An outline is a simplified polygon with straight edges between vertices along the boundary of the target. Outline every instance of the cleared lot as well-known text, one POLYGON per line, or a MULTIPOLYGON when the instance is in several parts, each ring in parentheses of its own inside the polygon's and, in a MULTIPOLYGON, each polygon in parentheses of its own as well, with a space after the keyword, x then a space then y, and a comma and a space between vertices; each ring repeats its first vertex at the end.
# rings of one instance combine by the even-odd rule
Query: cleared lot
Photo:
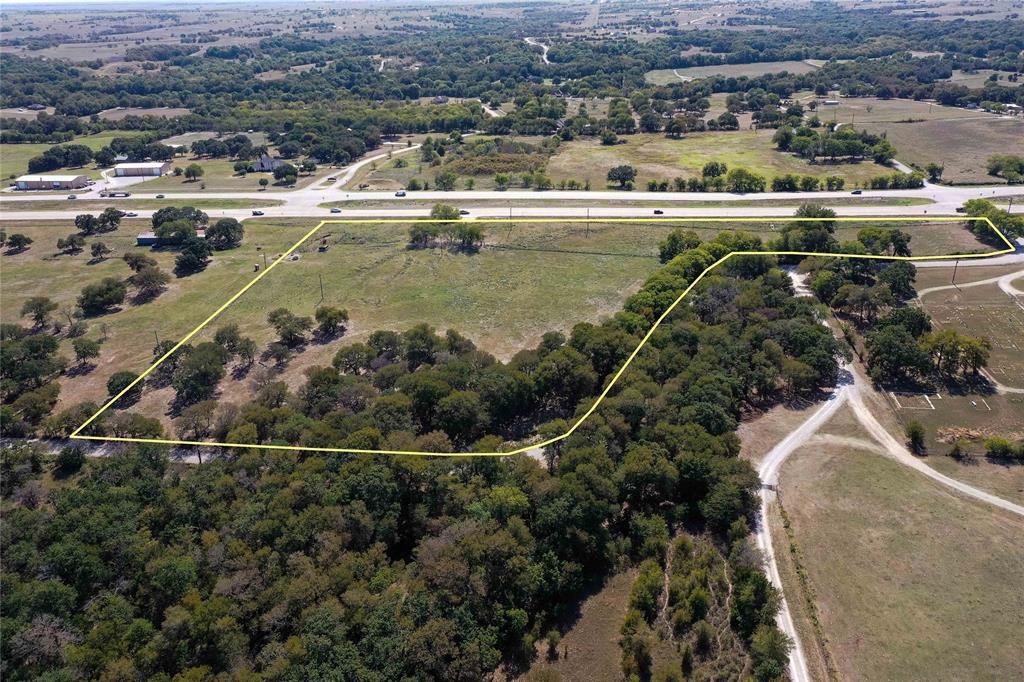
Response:
MULTIPOLYGON (((1019 634, 1024 624, 1024 593, 1017 587, 1024 583, 1024 524, 1016 517, 958 497, 924 477, 879 454, 845 422, 825 426, 838 437, 810 444, 798 450, 781 471, 781 497, 817 599, 819 614, 842 680, 939 680, 1020 679, 1024 674, 1024 660, 1019 655, 1019 634)), ((835 419, 849 423, 851 417, 842 411, 835 419)))
POLYGON ((818 67, 806 61, 785 61, 763 62, 739 64, 728 64, 671 69, 656 70, 645 73, 645 78, 649 83, 661 85, 719 75, 727 77, 758 76, 770 73, 775 73, 786 71, 792 74, 801 74, 815 71, 818 67))
POLYGON ((870 123, 862 127, 872 132, 885 134, 898 150, 897 159, 922 167, 933 161, 944 166, 943 181, 967 184, 996 184, 1004 181, 987 174, 986 159, 995 154, 1024 154, 1024 118, 1002 118, 991 115, 976 114, 970 118, 955 120, 937 120, 908 123, 870 123))

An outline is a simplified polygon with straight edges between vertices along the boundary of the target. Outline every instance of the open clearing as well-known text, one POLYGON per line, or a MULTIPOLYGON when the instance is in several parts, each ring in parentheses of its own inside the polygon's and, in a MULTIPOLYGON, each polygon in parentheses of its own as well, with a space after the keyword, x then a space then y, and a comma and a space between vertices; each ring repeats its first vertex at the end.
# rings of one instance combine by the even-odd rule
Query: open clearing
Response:
MULTIPOLYGON (((46 143, 5 143, 0 145, 0 177, 5 180, 28 172, 28 163, 31 158, 41 154, 56 144, 46 143)), ((70 142, 59 144, 81 144, 87 146, 94 151, 108 145, 116 137, 131 137, 139 134, 134 131, 109 131, 76 138, 70 142)), ((49 171, 54 174, 71 173, 87 175, 94 178, 100 178, 99 171, 91 167, 72 169, 66 172, 61 170, 49 171)))
POLYGON ((897 159, 922 167, 933 161, 944 166, 943 180, 956 184, 986 184, 1001 183, 1002 179, 987 175, 986 160, 994 154, 1024 154, 1024 118, 1003 118, 987 115, 981 117, 956 120, 942 120, 907 123, 872 123, 862 127, 872 132, 885 134, 898 150, 897 159))
MULTIPOLYGON (((1021 303, 1002 291, 996 283, 930 292, 921 299, 923 307, 932 317, 934 325, 940 328, 950 328, 962 333, 985 336, 991 341, 992 348, 988 371, 998 382, 1006 385, 1024 388, 1024 309, 1021 303)), ((969 271, 958 273, 958 279, 961 284, 981 279, 969 271)))
POLYGON ((118 121, 131 116, 141 117, 146 116, 152 116, 164 118, 176 118, 190 113, 190 109, 184 108, 162 107, 148 108, 126 107, 117 107, 117 108, 105 110, 96 114, 100 119, 107 120, 118 121))
MULTIPOLYGON (((856 680, 911 680, 1020 679, 1024 674, 1024 660, 1019 655, 1019 638, 1024 618, 1024 524, 1014 516, 959 497, 926 478, 873 451, 872 445, 856 446, 860 439, 844 443, 834 439, 803 446, 782 466, 780 492, 817 598, 819 613, 842 679, 856 680)), ((853 420, 845 407, 836 419, 853 420)), ((780 544, 778 552, 788 552, 788 546, 780 544)))
POLYGON ((622 138, 622 143, 610 146, 602 145, 598 140, 579 140, 563 143, 548 163, 547 171, 556 185, 562 179, 589 180, 593 189, 607 186, 607 172, 613 167, 627 163, 637 168, 636 186, 643 187, 648 180, 670 180, 675 177, 700 177, 704 164, 712 160, 723 161, 730 168, 743 167, 771 178, 789 173, 823 178, 832 175, 845 178, 847 187, 851 189, 876 176, 891 173, 893 169, 867 161, 856 163, 810 163, 793 155, 776 151, 771 141, 773 130, 694 133, 676 141, 659 134, 638 134, 622 138))
MULTIPOLYGON (((205 190, 216 191, 260 191, 259 179, 265 178, 270 181, 266 191, 279 191, 290 189, 275 182, 272 173, 248 173, 244 175, 238 174, 234 171, 234 161, 227 159, 196 159, 184 157, 179 157, 173 161, 172 173, 175 167, 185 168, 192 164, 197 164, 203 169, 204 175, 195 181, 188 180, 184 175, 176 176, 170 174, 148 180, 144 184, 145 191, 180 192, 199 192, 205 184, 205 190)), ((294 187, 306 186, 316 179, 330 173, 332 169, 320 168, 310 175, 300 174, 294 187)), ((292 161, 296 168, 299 161, 292 161)))
POLYGON ((558 674, 562 680, 586 680, 596 682, 617 682, 621 679, 620 666, 622 653, 618 643, 621 636, 620 632, 629 606, 630 591, 638 571, 634 569, 615 574, 609 578, 600 590, 586 598, 580 605, 576 617, 563 633, 556 658, 548 658, 546 644, 541 639, 537 644, 537 655, 529 671, 519 679, 525 681, 548 679, 542 675, 558 674), (563 654, 568 648, 568 658, 563 654))
MULTIPOLYGON (((306 367, 328 364, 342 344, 365 340, 372 331, 387 329, 402 331, 424 322, 443 332, 453 328, 504 361, 521 349, 533 347, 547 330, 569 331, 577 322, 597 321, 620 310, 624 300, 658 267, 657 245, 673 229, 684 226, 708 240, 724 229, 745 229, 768 239, 772 234, 772 222, 669 220, 661 222, 512 222, 478 223, 485 233, 485 247, 474 255, 441 249, 411 249, 407 246, 408 222, 328 223, 292 254, 297 259, 283 261, 266 278, 244 294, 193 339, 193 343, 211 339, 220 326, 234 323, 263 350, 275 337, 266 313, 283 306, 299 315, 312 315, 320 303, 346 308, 351 320, 345 336, 326 343, 309 342, 285 366, 273 368, 290 386, 300 385, 306 367)), ((932 244, 971 236, 958 221, 942 224, 868 219, 841 223, 836 236, 842 241, 853 239, 862 226, 899 226, 918 236, 917 253, 930 252, 932 244)), ((262 242, 248 238, 239 251, 253 263, 272 260, 282 252, 280 234, 290 234, 293 243, 312 226, 306 219, 261 220, 258 224, 277 226, 276 244, 257 251, 262 242)), ((138 409, 165 418, 171 391, 148 392, 138 409)), ((253 387, 245 375, 222 382, 221 395, 247 394, 253 387)), ((195 324, 235 292, 230 290, 218 301, 170 315, 186 314, 195 324)), ((147 364, 132 367, 141 372, 147 364)), ((937 253, 948 252, 945 244, 937 253)))
MULTIPOLYGON (((157 338, 178 340, 194 327, 201 317, 211 312, 250 279, 254 255, 248 245, 258 243, 279 251, 294 243, 297 236, 277 226, 246 221, 246 245, 238 249, 215 253, 209 267, 203 272, 184 278, 173 278, 163 295, 148 303, 133 306, 130 298, 121 309, 106 315, 88 319, 88 338, 105 338, 98 366, 90 372, 71 377, 61 377, 61 408, 84 400, 103 401, 106 396, 105 384, 110 375, 121 369, 141 370, 152 362, 152 350, 157 338)), ((110 276, 126 278, 131 272, 121 258, 125 251, 134 250, 136 233, 151 229, 149 221, 125 219, 117 231, 87 238, 84 252, 74 256, 56 255, 55 241, 75 231, 69 220, 18 224, 17 230, 31 237, 35 242, 22 254, 2 256, 3 278, 0 292, 3 302, 1 319, 5 322, 16 322, 26 298, 45 295, 63 307, 55 315, 64 316, 63 310, 71 311, 82 287, 110 276), (90 264, 89 246, 99 240, 113 250, 108 259, 90 264)), ((175 254, 172 250, 147 250, 165 271, 173 271, 175 254)), ((69 340, 63 340, 62 354, 74 358, 69 340)))
POLYGON ((692 67, 675 69, 664 69, 647 72, 645 78, 649 84, 665 85, 714 76, 718 75, 726 77, 755 77, 770 73, 777 73, 786 71, 792 74, 802 74, 815 71, 818 67, 804 61, 775 61, 771 62, 763 62, 692 67))
MULTIPOLYGON (((907 99, 881 99, 870 97, 845 97, 836 99, 837 105, 823 105, 819 100, 816 113, 822 121, 854 125, 859 128, 861 124, 886 122, 891 123, 911 120, 918 121, 927 121, 957 119, 983 119, 998 120, 998 116, 977 110, 973 111, 958 107, 948 107, 932 102, 907 99)), ((815 98, 811 93, 806 93, 805 97, 809 101, 815 98)), ((897 145, 898 152, 903 150, 897 145)))

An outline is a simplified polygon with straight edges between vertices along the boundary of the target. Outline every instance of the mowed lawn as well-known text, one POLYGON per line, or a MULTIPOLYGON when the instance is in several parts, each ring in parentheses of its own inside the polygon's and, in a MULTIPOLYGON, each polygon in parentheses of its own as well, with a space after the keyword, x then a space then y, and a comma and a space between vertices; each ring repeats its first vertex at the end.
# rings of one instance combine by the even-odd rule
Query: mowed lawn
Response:
POLYGON ((1024 678, 1024 657, 1020 657, 1020 636, 1024 623, 1024 524, 1018 517, 963 498, 868 447, 819 442, 799 449, 781 471, 781 495, 817 599, 817 608, 842 680, 1007 680, 1024 678))
POLYGON ((974 112, 970 118, 925 121, 910 123, 891 122, 885 123, 871 123, 863 127, 872 132, 884 133, 897 149, 897 159, 921 167, 933 162, 944 166, 943 180, 952 183, 980 183, 987 184, 1002 183, 1001 179, 987 174, 986 162, 989 157, 998 154, 1024 155, 1024 118, 1004 118, 974 112))
MULTIPOLYGON (((131 298, 116 312, 87 319, 89 327, 87 337, 96 339, 106 336, 97 367, 90 372, 72 377, 61 377, 61 407, 85 400, 101 402, 107 395, 105 384, 111 374, 123 368, 140 372, 150 364, 155 340, 178 340, 252 278, 254 263, 262 260, 254 246, 261 243, 269 250, 280 251, 298 239, 299 234, 273 226, 246 222, 246 242, 238 249, 215 253, 211 264, 205 271, 185 278, 173 278, 165 292, 153 301, 139 305, 132 304, 131 298)), ((108 277, 127 278, 132 273, 121 258, 125 251, 135 250, 135 234, 152 228, 147 220, 125 220, 117 231, 88 238, 83 252, 73 256, 57 254, 56 240, 76 231, 70 221, 19 222, 15 228, 8 226, 8 233, 21 232, 35 240, 29 249, 21 254, 0 256, 3 273, 0 289, 3 304, 0 318, 5 322, 29 322, 18 317, 26 299, 33 296, 47 296, 60 305, 59 317, 73 310, 82 287, 108 277), (90 245, 98 240, 113 250, 107 259, 94 263, 89 254, 90 245)), ((175 252, 139 249, 155 257, 162 269, 172 272, 174 265, 175 252)), ((74 358, 70 340, 62 340, 62 353, 69 358, 74 358)))
POLYGON ((849 188, 862 184, 872 177, 893 172, 890 168, 870 162, 833 164, 823 163, 812 164, 793 155, 777 151, 771 141, 774 130, 694 133, 676 141, 659 134, 641 134, 624 136, 620 144, 606 146, 595 140, 579 140, 563 143, 548 163, 547 171, 556 185, 561 179, 589 180, 594 190, 606 187, 608 169, 627 163, 637 168, 636 187, 643 188, 648 180, 671 180, 675 177, 699 177, 705 163, 714 160, 725 162, 729 168, 743 167, 763 175, 768 179, 789 173, 823 178, 832 175, 844 177, 849 188))
MULTIPOLYGON (((0 178, 5 180, 28 173, 28 163, 31 158, 41 154, 57 144, 45 143, 5 143, 0 145, 0 178)), ((108 131, 79 137, 70 142, 58 144, 81 144, 87 146, 94 151, 106 146, 116 137, 130 137, 140 134, 135 131, 108 131)), ((90 165, 86 167, 73 169, 50 171, 51 174, 83 174, 95 178, 100 177, 99 171, 90 165)))

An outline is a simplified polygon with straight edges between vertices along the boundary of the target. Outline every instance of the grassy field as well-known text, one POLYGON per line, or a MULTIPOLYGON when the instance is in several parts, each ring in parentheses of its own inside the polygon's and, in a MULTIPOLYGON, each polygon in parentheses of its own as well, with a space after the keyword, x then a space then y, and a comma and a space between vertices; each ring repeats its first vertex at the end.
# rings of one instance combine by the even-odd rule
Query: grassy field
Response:
POLYGON ((581 140, 563 143, 548 163, 547 172, 556 184, 563 179, 590 180, 593 189, 606 187, 608 170, 617 165, 628 164, 638 168, 637 186, 643 188, 648 179, 669 180, 675 177, 699 177, 704 163, 713 160, 723 161, 731 168, 744 167, 770 178, 789 173, 822 177, 833 175, 844 177, 849 188, 862 184, 872 177, 893 172, 888 168, 868 161, 856 164, 811 164, 792 155, 776 151, 771 142, 773 130, 742 130, 731 132, 713 132, 692 134, 680 140, 673 140, 658 134, 641 134, 624 137, 621 144, 606 146, 595 140, 581 140))
MULTIPOLYGON (((196 181, 190 181, 182 175, 176 176, 169 174, 145 182, 140 188, 144 187, 145 191, 161 192, 192 192, 201 191, 203 185, 209 191, 249 191, 260 190, 259 179, 266 178, 271 182, 266 191, 284 191, 289 189, 282 185, 276 185, 271 173, 249 173, 245 175, 236 174, 233 168, 234 161, 227 159, 193 159, 185 157, 178 157, 172 166, 184 168, 194 163, 198 164, 204 171, 204 175, 196 181)), ((318 178, 336 171, 325 168, 320 168, 311 175, 299 175, 295 187, 306 186, 318 178)))
MULTIPOLYGON (((291 362, 286 381, 300 382, 305 366, 328 363, 340 344, 362 339, 378 328, 403 330, 424 321, 440 330, 457 329, 502 359, 537 343, 542 333, 555 329, 567 331, 578 321, 596 321, 619 310, 624 299, 658 268, 657 245, 671 229, 684 225, 709 239, 722 229, 743 228, 771 237, 771 223, 672 221, 644 223, 513 223, 483 224, 487 236, 483 251, 470 255, 438 250, 411 250, 406 247, 408 223, 381 225, 325 225, 314 239, 297 249, 297 260, 284 262, 234 304, 198 338, 210 337, 218 326, 235 321, 263 347, 274 338, 265 314, 282 305, 299 314, 311 314, 320 301, 321 278, 327 303, 347 308, 352 318, 348 333, 339 343, 310 345, 291 362), (320 240, 326 238, 328 250, 319 252, 320 240)), ((98 367, 88 374, 61 379, 65 401, 102 400, 108 376, 119 369, 146 369, 155 339, 179 339, 253 277, 253 265, 280 254, 316 223, 309 219, 266 219, 246 222, 246 240, 241 248, 215 254, 210 268, 194 276, 173 280, 166 293, 151 303, 134 305, 90 321, 90 335, 108 337, 98 367)), ((106 276, 127 277, 129 273, 119 255, 134 247, 135 234, 148 228, 148 221, 127 219, 116 233, 94 237, 115 251, 106 261, 89 264, 88 248, 79 256, 56 256, 55 240, 74 231, 69 220, 18 224, 36 242, 23 254, 3 256, 3 321, 16 321, 22 304, 29 296, 46 295, 70 310, 82 286, 106 276)), ((862 225, 888 223, 868 220, 849 224, 837 233, 840 239, 851 239, 862 225)), ((224 395, 245 394, 249 383, 225 381, 224 395)), ((154 252, 164 269, 172 270, 174 252, 154 252)), ((936 231, 934 224, 913 224, 907 230, 936 231)), ((159 414, 166 405, 166 397, 152 406, 159 414)))
MULTIPOLYGON (((6 180, 13 176, 21 175, 28 172, 28 161, 33 157, 41 154, 54 145, 49 143, 37 143, 14 144, 6 143, 0 145, 0 178, 6 180)), ((67 144, 84 144, 95 151, 109 144, 114 137, 131 137, 139 133, 134 131, 110 131, 80 137, 67 144)), ((53 174, 66 174, 70 172, 83 174, 95 178, 100 178, 99 171, 90 167, 67 171, 52 171, 53 174)))
MULTIPOLYGON (((939 328, 950 328, 962 333, 986 336, 992 344, 992 348, 988 371, 1000 383, 1024 388, 1024 311, 1017 302, 993 284, 938 291, 926 294, 921 300, 924 308, 932 317, 933 325, 939 328)), ((980 279, 975 274, 959 273, 958 279, 962 284, 980 279)))
POLYGON ((167 206, 191 206, 202 209, 221 209, 265 207, 283 205, 283 201, 269 198, 265 200, 243 199, 130 199, 119 198, 114 201, 81 199, 73 201, 55 199, 51 201, 5 201, 2 205, 5 210, 12 211, 45 210, 102 210, 113 205, 125 211, 158 209, 167 206))
POLYGON ((990 184, 1001 183, 1001 179, 988 175, 986 169, 986 159, 995 154, 1024 154, 1024 118, 1008 119, 974 112, 972 117, 958 120, 939 120, 911 123, 870 123, 864 128, 875 133, 885 133, 898 151, 897 159, 922 167, 933 161, 944 166, 943 181, 968 184, 975 183, 990 184))
MULTIPOLYGON (((1024 522, 1013 516, 964 499, 848 437, 803 446, 782 468, 780 492, 817 598, 818 610, 842 679, 859 680, 911 680, 1020 679, 1024 674, 1024 660, 1018 655, 1024 598, 1019 586, 1024 583, 1024 522)), ((836 418, 851 419, 842 412, 836 418)))
POLYGON ((971 88, 982 88, 992 75, 996 75, 998 80, 1006 85, 1006 79, 1009 73, 988 69, 981 69, 971 72, 966 72, 959 69, 955 69, 951 78, 947 79, 950 82, 965 86, 971 88))
MULTIPOLYGON (((629 604, 630 591, 637 572, 633 569, 615 574, 596 592, 588 597, 581 603, 573 621, 563 626, 561 643, 558 648, 558 657, 548 658, 546 644, 542 641, 537 643, 537 654, 529 671, 518 679, 528 682, 535 679, 551 679, 541 676, 555 674, 566 680, 587 680, 595 682, 618 682, 621 678, 620 668, 622 653, 618 643, 621 636, 620 632, 629 604), (568 658, 563 654, 567 646, 568 658)), ((510 679, 506 674, 497 679, 510 679)))
POLYGON ((804 61, 776 61, 739 64, 729 64, 672 69, 655 70, 645 73, 646 82, 656 85, 665 85, 719 75, 727 77, 760 76, 765 74, 786 71, 792 74, 802 74, 815 71, 818 67, 804 61))
MULTIPOLYGON (((85 400, 102 401, 106 395, 105 383, 109 376, 122 368, 140 371, 149 365, 156 339, 179 339, 250 279, 257 255, 254 244, 263 244, 267 250, 281 251, 297 239, 297 235, 272 224, 246 222, 246 245, 236 250, 215 253, 211 264, 205 271, 189 277, 173 279, 164 293, 152 302, 135 306, 129 301, 118 311, 88 320, 88 338, 106 337, 97 367, 88 373, 60 379, 62 407, 85 400)), ((76 298, 83 286, 109 276, 126 278, 131 272, 120 258, 126 250, 135 250, 135 234, 151 228, 148 220, 124 220, 116 232, 89 238, 83 252, 77 256, 57 255, 56 240, 75 231, 69 221, 50 221, 35 223, 18 223, 17 231, 30 235, 35 242, 22 254, 0 256, 3 272, 0 294, 3 304, 0 318, 5 322, 19 322, 20 309, 26 299, 33 296, 47 296, 62 306, 59 316, 74 309, 76 298), (99 240, 113 250, 105 261, 92 264, 89 252, 91 243, 99 240)), ((174 252, 147 250, 167 272, 173 271, 174 252)), ((62 341, 62 354, 73 358, 70 341, 62 341)))
MULTIPOLYGON (((971 111, 964 108, 943 106, 936 103, 906 99, 881 99, 870 97, 846 97, 837 99, 838 104, 825 106, 818 102, 817 114, 822 121, 851 124, 859 128, 861 124, 872 123, 894 123, 908 120, 925 121, 986 118, 996 119, 996 116, 979 111, 971 111)), ((815 98, 810 96, 806 98, 805 104, 815 98)))
POLYGON ((155 116, 165 118, 176 118, 190 113, 190 109, 184 108, 162 107, 148 108, 126 107, 120 107, 99 112, 97 115, 100 119, 118 121, 130 116, 155 116))

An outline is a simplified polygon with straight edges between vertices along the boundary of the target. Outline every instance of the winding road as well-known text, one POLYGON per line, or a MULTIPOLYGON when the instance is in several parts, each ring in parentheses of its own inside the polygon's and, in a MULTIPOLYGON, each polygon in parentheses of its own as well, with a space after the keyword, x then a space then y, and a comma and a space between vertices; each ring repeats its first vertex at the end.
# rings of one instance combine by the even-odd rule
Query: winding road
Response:
POLYGON ((544 64, 549 64, 551 63, 548 58, 548 52, 550 48, 549 46, 540 42, 534 38, 530 37, 527 37, 523 39, 529 45, 538 47, 542 48, 542 60, 544 64))

